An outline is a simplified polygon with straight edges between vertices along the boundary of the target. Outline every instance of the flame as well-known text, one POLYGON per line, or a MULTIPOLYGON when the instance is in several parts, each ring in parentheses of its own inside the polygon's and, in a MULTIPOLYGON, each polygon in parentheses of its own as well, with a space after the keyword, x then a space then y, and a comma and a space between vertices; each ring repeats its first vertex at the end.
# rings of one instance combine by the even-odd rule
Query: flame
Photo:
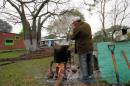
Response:
POLYGON ((58 69, 58 76, 64 76, 64 64, 62 63, 57 63, 56 65, 56 69, 58 66, 59 71, 58 69))

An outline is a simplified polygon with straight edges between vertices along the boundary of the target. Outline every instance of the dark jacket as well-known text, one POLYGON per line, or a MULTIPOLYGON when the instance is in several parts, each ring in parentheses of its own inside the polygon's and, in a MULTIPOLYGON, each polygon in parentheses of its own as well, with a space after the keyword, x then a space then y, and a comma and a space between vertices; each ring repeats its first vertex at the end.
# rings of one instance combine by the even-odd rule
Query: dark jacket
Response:
POLYGON ((72 40, 75 40, 76 47, 75 47, 77 51, 77 53, 81 54, 86 52, 90 52, 93 51, 93 46, 92 37, 91 28, 89 24, 85 22, 81 22, 83 21, 79 22, 81 24, 73 30, 73 35, 71 37, 72 40))

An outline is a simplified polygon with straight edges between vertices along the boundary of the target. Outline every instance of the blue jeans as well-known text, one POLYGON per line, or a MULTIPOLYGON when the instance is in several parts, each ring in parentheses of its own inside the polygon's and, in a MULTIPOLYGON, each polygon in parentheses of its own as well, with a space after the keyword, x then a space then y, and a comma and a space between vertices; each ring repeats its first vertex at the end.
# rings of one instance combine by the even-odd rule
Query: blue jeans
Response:
POLYGON ((80 66, 81 78, 83 80, 88 80, 89 79, 89 75, 90 77, 93 73, 92 62, 92 52, 85 52, 87 53, 79 54, 79 62, 80 66))

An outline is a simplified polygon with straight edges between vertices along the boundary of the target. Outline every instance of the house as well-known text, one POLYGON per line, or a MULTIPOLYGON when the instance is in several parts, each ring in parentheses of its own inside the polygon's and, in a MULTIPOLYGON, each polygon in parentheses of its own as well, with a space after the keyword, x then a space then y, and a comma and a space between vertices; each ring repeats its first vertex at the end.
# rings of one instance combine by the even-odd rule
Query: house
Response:
POLYGON ((126 29, 121 29, 117 31, 115 31, 114 35, 114 39, 117 41, 121 41, 128 40, 128 34, 130 31, 130 29, 128 28, 126 29))
POLYGON ((12 33, 0 32, 0 51, 5 50, 19 49, 24 49, 25 48, 24 43, 23 37, 18 34, 12 33))

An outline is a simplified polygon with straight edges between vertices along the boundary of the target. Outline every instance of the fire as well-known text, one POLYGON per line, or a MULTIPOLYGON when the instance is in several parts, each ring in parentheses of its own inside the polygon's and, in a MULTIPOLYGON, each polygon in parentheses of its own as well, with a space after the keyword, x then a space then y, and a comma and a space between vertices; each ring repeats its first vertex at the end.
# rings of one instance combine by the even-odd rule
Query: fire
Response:
POLYGON ((63 78, 64 74, 64 63, 57 63, 56 66, 56 70, 59 78, 61 75, 63 78))

